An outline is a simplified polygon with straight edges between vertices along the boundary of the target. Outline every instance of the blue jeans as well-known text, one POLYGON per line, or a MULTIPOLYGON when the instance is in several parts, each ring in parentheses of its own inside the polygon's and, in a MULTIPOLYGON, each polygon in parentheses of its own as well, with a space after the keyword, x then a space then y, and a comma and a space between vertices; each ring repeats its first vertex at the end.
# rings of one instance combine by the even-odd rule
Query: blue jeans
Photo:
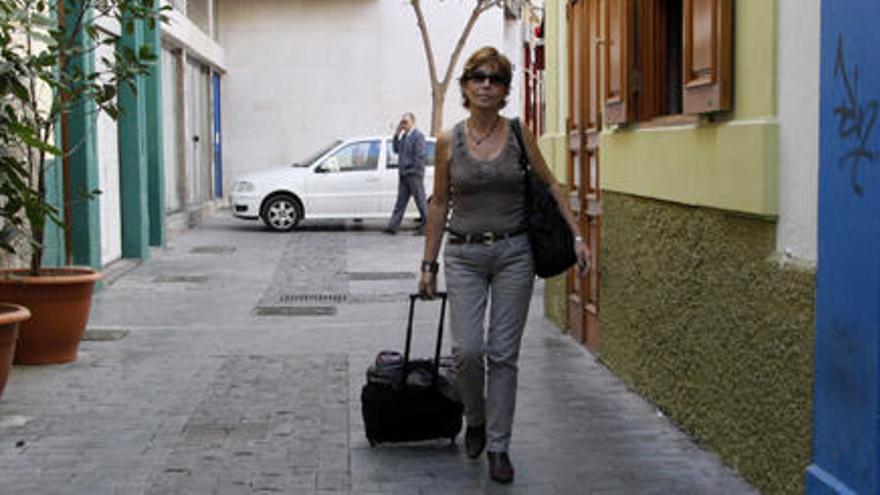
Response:
POLYGON ((464 404, 467 423, 471 426, 486 425, 488 450, 492 452, 507 452, 510 443, 517 388, 517 364, 522 336, 528 313, 534 280, 534 266, 527 236, 523 234, 489 244, 446 244, 444 257, 446 284, 449 297, 451 333, 457 365, 457 382, 464 404), (487 301, 489 305, 488 330, 485 326, 487 301))

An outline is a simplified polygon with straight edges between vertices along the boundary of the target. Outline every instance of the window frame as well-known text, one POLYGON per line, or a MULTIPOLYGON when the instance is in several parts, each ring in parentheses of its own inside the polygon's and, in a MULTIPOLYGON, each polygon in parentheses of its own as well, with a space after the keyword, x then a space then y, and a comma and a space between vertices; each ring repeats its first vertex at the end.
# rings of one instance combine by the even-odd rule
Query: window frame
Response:
POLYGON ((681 76, 680 113, 668 113, 669 84, 668 69, 661 61, 668 60, 667 50, 670 36, 664 24, 669 11, 664 0, 608 0, 605 13, 604 108, 604 124, 645 127, 658 127, 662 125, 696 125, 702 120, 699 116, 732 111, 733 98, 732 63, 733 47, 732 38, 734 14, 732 0, 680 0, 682 17, 680 70, 681 76))
POLYGON ((371 172, 378 171, 381 152, 381 145, 379 140, 361 140, 347 143, 339 147, 322 159, 316 170, 319 173, 337 173, 360 172, 371 172), (345 151, 350 150, 350 162, 353 163, 354 149, 360 145, 367 147, 367 166, 359 167, 349 166, 351 167, 340 167, 335 170, 326 167, 327 163, 332 159, 336 158, 338 161, 338 156, 345 151), (375 160, 371 160, 372 157, 369 151, 374 144, 377 145, 378 152, 375 156, 375 160))

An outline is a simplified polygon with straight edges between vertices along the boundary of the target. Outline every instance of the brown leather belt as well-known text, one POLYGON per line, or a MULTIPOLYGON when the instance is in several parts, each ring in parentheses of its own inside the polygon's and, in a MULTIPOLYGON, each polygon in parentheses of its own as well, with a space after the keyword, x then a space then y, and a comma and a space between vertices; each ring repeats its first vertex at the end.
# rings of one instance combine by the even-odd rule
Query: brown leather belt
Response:
POLYGON ((507 239, 526 233, 527 229, 523 228, 511 232, 501 233, 488 231, 484 232, 463 234, 448 230, 449 234, 448 242, 452 244, 481 244, 490 245, 500 240, 507 239))

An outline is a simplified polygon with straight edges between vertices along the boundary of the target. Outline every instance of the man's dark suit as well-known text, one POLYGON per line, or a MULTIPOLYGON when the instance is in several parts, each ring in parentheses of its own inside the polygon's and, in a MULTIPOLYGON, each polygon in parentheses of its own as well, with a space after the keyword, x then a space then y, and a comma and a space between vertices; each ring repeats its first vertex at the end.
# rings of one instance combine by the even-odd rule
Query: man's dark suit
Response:
POLYGON ((423 220, 427 218, 425 196, 423 179, 424 179, 426 156, 426 143, 424 135, 418 129, 413 128, 402 137, 395 135, 392 143, 393 149, 398 155, 398 172, 399 176, 397 200, 390 220, 385 230, 389 232, 396 232, 401 224, 410 196, 413 197, 423 220))

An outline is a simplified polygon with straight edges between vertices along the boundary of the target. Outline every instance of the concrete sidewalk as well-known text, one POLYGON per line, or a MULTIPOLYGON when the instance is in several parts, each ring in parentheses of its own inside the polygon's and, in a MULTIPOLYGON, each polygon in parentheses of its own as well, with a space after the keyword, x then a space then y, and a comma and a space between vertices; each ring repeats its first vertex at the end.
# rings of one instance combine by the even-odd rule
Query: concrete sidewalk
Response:
MULTIPOLYGON (((465 456, 460 435, 457 448, 443 441, 370 447, 364 437, 359 395, 366 367, 378 350, 402 348, 408 295, 415 287, 423 240, 404 231, 394 237, 381 234, 382 222, 313 224, 291 234, 271 234, 255 223, 233 220, 223 212, 185 233, 149 260, 107 285, 95 298, 89 330, 76 363, 54 366, 16 367, 0 405, 0 494, 242 494, 246 493, 459 494, 494 493, 525 494, 692 494, 755 493, 754 489, 684 435, 581 348, 544 319, 538 283, 520 361, 520 391, 511 454, 517 473, 513 486, 499 486, 488 480, 485 457, 472 461, 465 456)), ((420 304, 417 309, 415 355, 430 355, 438 305, 420 304)))

